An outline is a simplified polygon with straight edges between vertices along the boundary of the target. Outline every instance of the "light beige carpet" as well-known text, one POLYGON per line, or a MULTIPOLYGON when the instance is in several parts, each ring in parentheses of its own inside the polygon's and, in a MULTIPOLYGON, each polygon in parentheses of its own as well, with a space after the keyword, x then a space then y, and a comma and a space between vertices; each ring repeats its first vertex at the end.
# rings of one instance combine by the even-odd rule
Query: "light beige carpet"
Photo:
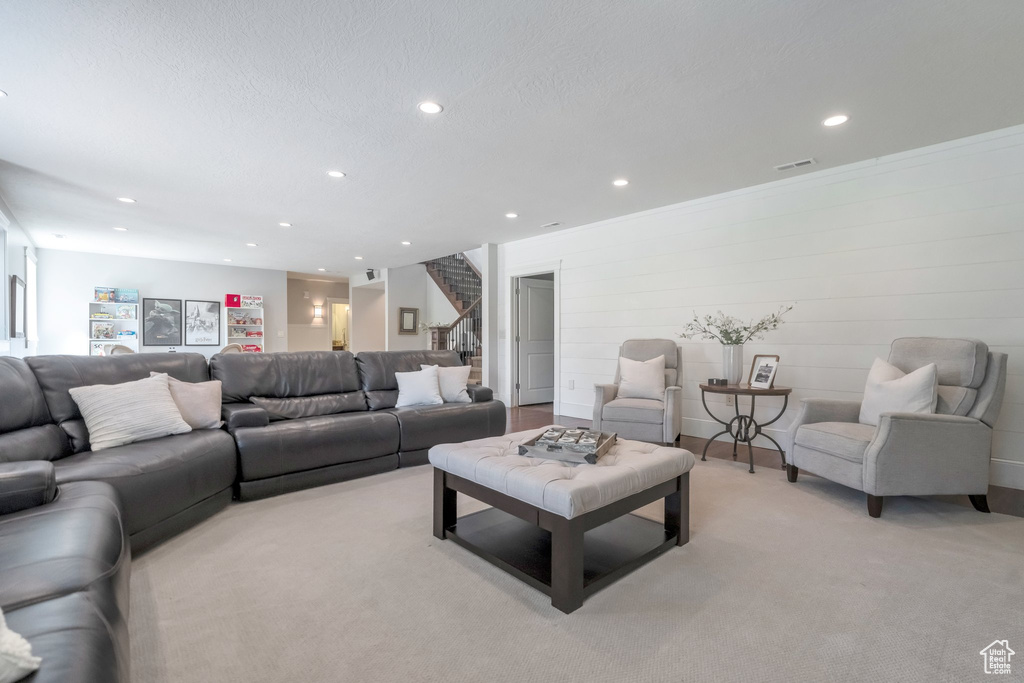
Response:
POLYGON ((136 682, 373 681, 549 681, 586 683, 632 681, 985 681, 980 650, 998 638, 1020 653, 1010 680, 1024 678, 1024 520, 922 498, 887 499, 883 519, 868 518, 862 494, 809 476, 789 485, 781 470, 761 468, 752 476, 741 462, 697 462, 692 474, 691 540, 588 599, 572 616, 554 610, 546 597, 452 543, 431 536, 431 469, 419 467, 250 503, 238 504, 135 560, 132 571, 131 622, 133 672, 136 682))

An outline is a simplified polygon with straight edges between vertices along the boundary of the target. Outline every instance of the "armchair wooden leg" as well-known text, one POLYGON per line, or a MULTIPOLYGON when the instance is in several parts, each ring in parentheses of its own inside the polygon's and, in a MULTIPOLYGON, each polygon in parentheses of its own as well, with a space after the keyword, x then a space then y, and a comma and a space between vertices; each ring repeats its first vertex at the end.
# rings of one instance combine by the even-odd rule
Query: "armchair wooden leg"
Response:
POLYGON ((786 464, 786 468, 787 478, 789 482, 796 482, 798 477, 799 471, 798 467, 790 464, 786 464))
POLYGON ((990 513, 987 501, 987 495, 981 494, 983 495, 969 495, 969 499, 976 510, 983 513, 990 513))
POLYGON ((884 497, 867 494, 867 506, 869 515, 874 518, 879 518, 881 515, 884 499, 884 497))

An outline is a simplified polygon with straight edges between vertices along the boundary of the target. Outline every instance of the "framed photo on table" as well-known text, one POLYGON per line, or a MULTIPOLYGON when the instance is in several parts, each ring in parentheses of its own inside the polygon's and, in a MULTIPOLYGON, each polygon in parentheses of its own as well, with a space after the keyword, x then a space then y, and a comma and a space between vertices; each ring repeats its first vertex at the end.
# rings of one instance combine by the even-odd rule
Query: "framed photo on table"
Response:
POLYGON ((779 363, 779 355, 754 355, 750 373, 748 377, 748 387, 760 389, 768 389, 772 388, 779 363))

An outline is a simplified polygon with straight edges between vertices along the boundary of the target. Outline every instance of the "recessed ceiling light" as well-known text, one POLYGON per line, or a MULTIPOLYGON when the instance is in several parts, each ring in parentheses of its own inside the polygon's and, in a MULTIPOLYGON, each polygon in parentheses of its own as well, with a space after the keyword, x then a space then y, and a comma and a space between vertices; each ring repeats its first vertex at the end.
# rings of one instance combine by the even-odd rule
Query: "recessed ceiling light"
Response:
POLYGON ((845 123, 849 120, 849 116, 842 114, 831 116, 822 121, 822 125, 827 127, 831 127, 841 125, 845 123))
POLYGON ((66 235, 64 234, 54 234, 53 236, 58 239, 62 239, 66 238, 66 235))
POLYGON ((361 256, 354 256, 355 260, 363 260, 363 257, 361 256))
POLYGON ((439 113, 444 109, 441 105, 435 102, 429 101, 424 101, 419 104, 418 107, 421 112, 429 114, 435 114, 439 113))
POLYGON ((233 260, 230 258, 224 258, 223 261, 226 262, 230 262, 233 260))
POLYGON ((125 203, 136 203, 136 200, 132 198, 124 197, 117 197, 118 201, 125 203))
POLYGON ((318 271, 321 272, 326 272, 326 268, 318 268, 318 271))
POLYGON ((292 224, 290 223, 285 222, 281 222, 280 221, 279 226, 284 227, 292 227, 292 224))
POLYGON ((256 247, 260 246, 256 243, 253 243, 249 242, 251 243, 246 243, 246 246, 249 247, 256 247))
POLYGON ((619 187, 625 186, 629 184, 629 180, 620 178, 613 181, 613 185, 619 187))
POLYGON ((505 217, 510 219, 519 217, 518 216, 518 214, 513 212, 505 213, 505 217))
POLYGON ((404 246, 408 246, 411 245, 411 242, 409 241, 403 241, 400 243, 404 246))
POLYGON ((346 174, 343 172, 335 170, 327 171, 327 175, 333 178, 343 178, 346 174))
POLYGON ((123 227, 113 227, 113 230, 118 231, 124 232, 128 231, 128 229, 123 227))

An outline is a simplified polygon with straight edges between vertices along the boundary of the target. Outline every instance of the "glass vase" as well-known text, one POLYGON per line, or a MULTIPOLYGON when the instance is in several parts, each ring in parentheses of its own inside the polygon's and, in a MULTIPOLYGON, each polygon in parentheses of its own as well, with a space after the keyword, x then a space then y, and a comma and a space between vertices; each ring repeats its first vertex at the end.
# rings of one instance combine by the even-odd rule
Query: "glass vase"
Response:
POLYGON ((733 344, 731 345, 722 345, 723 353, 723 359, 722 376, 727 380, 729 384, 739 384, 742 377, 743 369, 743 344, 733 344))

